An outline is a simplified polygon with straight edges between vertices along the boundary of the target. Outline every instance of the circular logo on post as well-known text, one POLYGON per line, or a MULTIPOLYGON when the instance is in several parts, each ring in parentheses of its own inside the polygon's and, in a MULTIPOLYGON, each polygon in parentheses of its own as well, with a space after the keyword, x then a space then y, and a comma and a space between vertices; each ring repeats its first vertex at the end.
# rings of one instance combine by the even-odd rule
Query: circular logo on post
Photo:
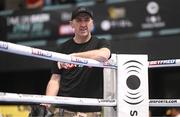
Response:
POLYGON ((127 74, 126 85, 127 89, 124 99, 125 102, 131 105, 136 105, 141 103, 142 101, 143 103, 144 98, 143 93, 141 91, 142 88, 141 83, 141 75, 140 75, 142 70, 142 66, 144 66, 141 62, 134 60, 130 60, 126 62, 123 65, 127 74))

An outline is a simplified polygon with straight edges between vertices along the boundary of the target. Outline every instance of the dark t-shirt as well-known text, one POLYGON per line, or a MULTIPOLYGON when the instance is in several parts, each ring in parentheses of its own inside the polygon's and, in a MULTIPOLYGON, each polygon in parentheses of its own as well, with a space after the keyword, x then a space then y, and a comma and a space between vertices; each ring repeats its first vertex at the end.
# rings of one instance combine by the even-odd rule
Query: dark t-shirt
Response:
MULTIPOLYGON (((71 97, 90 98, 103 98, 103 68, 93 67, 91 67, 79 65, 77 67, 70 69, 63 69, 59 70, 57 66, 57 62, 54 62, 53 64, 52 73, 61 74, 60 89, 59 94, 60 96, 71 97)), ((70 54, 73 53, 86 51, 100 48, 105 47, 110 49, 110 44, 107 40, 103 39, 99 39, 95 37, 93 37, 87 42, 82 44, 78 44, 73 41, 73 39, 71 39, 62 44, 58 50, 58 52, 66 54, 70 54)), ((101 107, 89 106, 76 106, 73 105, 69 106, 63 106, 62 108, 72 111, 87 112, 92 112, 101 111, 101 107)))

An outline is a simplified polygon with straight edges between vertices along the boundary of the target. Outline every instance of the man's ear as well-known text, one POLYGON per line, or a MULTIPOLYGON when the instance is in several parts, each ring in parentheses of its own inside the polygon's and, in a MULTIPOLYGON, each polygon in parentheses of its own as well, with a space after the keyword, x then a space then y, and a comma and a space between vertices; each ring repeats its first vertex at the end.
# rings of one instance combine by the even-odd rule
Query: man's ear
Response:
POLYGON ((73 29, 74 27, 73 22, 71 21, 69 21, 70 24, 73 29))
POLYGON ((93 31, 95 27, 94 21, 92 21, 92 27, 91 31, 93 31))

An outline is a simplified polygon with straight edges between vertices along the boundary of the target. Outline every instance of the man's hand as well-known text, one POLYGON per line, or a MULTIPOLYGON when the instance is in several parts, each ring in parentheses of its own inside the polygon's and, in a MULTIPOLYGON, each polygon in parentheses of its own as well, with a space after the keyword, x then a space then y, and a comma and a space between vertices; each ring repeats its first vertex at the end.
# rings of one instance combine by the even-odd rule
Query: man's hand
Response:
POLYGON ((69 63, 60 62, 56 63, 58 64, 58 68, 61 69, 70 69, 76 67, 77 65, 69 63))
POLYGON ((47 107, 45 108, 50 108, 51 104, 39 104, 42 106, 47 107))

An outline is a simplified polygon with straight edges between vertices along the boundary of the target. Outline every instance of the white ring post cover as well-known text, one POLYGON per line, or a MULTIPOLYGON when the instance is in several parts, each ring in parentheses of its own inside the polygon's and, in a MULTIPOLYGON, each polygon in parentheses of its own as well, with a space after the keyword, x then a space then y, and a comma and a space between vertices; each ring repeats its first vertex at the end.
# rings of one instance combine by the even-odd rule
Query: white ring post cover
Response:
POLYGON ((118 67, 117 79, 117 116, 120 117, 148 117, 149 115, 149 106, 148 79, 148 59, 147 55, 135 55, 121 54, 117 56, 117 63, 118 67))
MULTIPOLYGON (((105 68, 104 69, 104 99, 115 99, 117 96, 116 92, 117 76, 117 69, 105 68)), ((103 107, 103 117, 117 117, 117 110, 116 112, 115 108, 111 107, 103 107)), ((109 59, 110 64, 114 64, 115 65, 117 64, 116 59, 117 59, 117 55, 116 54, 112 54, 111 57, 110 61, 109 59)))

